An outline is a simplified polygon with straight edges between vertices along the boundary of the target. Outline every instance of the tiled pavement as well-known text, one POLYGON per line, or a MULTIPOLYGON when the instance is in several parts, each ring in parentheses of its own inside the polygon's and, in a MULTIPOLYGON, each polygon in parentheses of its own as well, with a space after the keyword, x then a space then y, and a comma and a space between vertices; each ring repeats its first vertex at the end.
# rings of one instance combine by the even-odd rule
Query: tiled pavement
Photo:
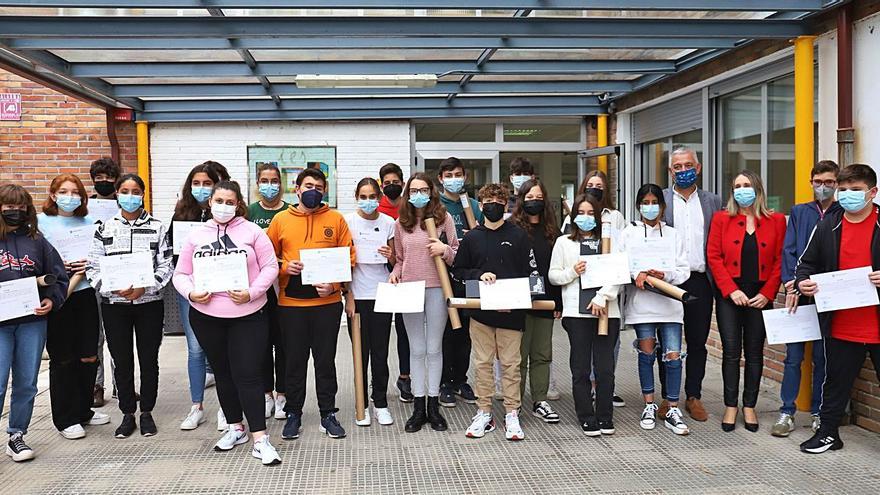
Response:
MULTIPOLYGON (((753 434, 740 427, 733 433, 720 432, 721 390, 718 362, 710 362, 703 396, 711 415, 707 423, 688 422, 692 434, 678 438, 662 426, 647 432, 637 427, 640 405, 635 355, 627 344, 633 337, 632 331, 623 333, 624 344, 617 373, 617 392, 628 401, 628 407, 615 409, 616 435, 596 439, 584 437, 576 423, 567 375, 568 342, 560 327, 555 335, 555 376, 563 399, 553 404, 564 418, 559 425, 545 425, 528 415, 522 420, 527 440, 516 443, 506 441, 500 429, 477 441, 463 437, 475 406, 465 405, 443 411, 452 428, 443 434, 426 429, 413 435, 402 431, 411 408, 399 402, 393 384, 390 403, 396 421, 394 426, 359 428, 353 424, 353 390, 350 346, 346 331, 340 331, 338 359, 340 419, 350 434, 347 439, 333 440, 317 432, 318 419, 313 390, 309 391, 303 436, 297 441, 280 440, 282 421, 269 420, 270 434, 284 461, 280 466, 264 467, 251 456, 248 444, 222 454, 211 450, 219 435, 215 428, 216 394, 211 388, 205 396, 209 422, 194 431, 184 432, 177 427, 189 408, 184 337, 167 337, 162 345, 160 395, 154 415, 160 431, 156 437, 119 440, 111 436, 120 416, 114 400, 102 409, 114 417, 111 425, 88 428, 88 437, 74 441, 63 439, 51 424, 47 386, 48 372, 43 372, 28 443, 36 450, 37 460, 17 465, 5 456, 0 459, 0 493, 37 494, 111 493, 116 494, 175 493, 358 493, 516 494, 655 493, 880 493, 880 436, 850 425, 841 431, 847 446, 842 451, 815 456, 801 454, 796 446, 810 435, 801 425, 788 439, 774 439, 768 432, 776 415, 778 387, 766 383, 759 402, 761 430, 753 434)), ((392 376, 397 369, 392 343, 392 376)), ((496 418, 504 413, 496 403, 496 418)))

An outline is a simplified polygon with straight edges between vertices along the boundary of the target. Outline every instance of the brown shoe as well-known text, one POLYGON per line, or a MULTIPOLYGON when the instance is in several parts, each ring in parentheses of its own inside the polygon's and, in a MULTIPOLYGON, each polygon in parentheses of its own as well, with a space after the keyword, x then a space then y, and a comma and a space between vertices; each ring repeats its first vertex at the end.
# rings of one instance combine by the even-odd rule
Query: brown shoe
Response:
POLYGON ((686 400, 685 408, 693 420, 704 422, 708 420, 708 415, 705 409, 700 400, 694 397, 691 397, 686 400))
POLYGON ((668 400, 664 399, 661 403, 657 411, 656 416, 657 418, 661 418, 660 421, 662 421, 664 417, 665 418, 670 406, 668 400))
POLYGON ((101 407, 105 405, 104 391, 103 387, 99 385, 95 385, 93 395, 93 407, 101 407))

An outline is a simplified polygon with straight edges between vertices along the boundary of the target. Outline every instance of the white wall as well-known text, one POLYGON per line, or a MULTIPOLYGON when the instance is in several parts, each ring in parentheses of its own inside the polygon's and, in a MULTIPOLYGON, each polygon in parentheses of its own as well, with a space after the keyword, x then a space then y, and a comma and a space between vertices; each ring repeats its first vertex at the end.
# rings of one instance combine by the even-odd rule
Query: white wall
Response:
POLYGON ((338 207, 342 212, 354 210, 354 187, 359 180, 368 176, 376 178, 380 166, 388 162, 398 163, 408 177, 410 156, 410 124, 406 121, 364 121, 360 122, 240 122, 218 123, 168 123, 152 124, 150 131, 150 148, 152 168, 152 184, 154 211, 161 220, 169 220, 186 176, 192 167, 207 160, 214 160, 226 165, 233 179, 243 184, 248 183, 247 146, 259 145, 337 146, 337 193, 338 207))

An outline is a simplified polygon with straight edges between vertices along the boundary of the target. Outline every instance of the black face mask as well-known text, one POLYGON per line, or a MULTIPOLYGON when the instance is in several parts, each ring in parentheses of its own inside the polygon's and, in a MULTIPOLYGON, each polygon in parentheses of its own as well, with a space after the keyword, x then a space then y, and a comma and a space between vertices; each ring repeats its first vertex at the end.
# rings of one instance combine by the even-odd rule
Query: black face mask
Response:
POLYGON ((502 219, 504 214, 505 205, 494 203, 487 203, 482 206, 482 212, 486 219, 492 222, 496 222, 502 219))
POLYGON ((594 197, 597 201, 601 202, 603 198, 604 193, 603 189, 597 188, 586 188, 585 193, 594 197))
POLYGON ((400 197, 404 188, 398 184, 390 184, 385 186, 383 190, 383 194, 393 201, 400 197))
POLYGON ((8 210, 2 212, 2 216, 4 221, 8 226, 13 227, 19 227, 25 223, 26 217, 26 212, 21 210, 8 210))
POLYGON ((532 215, 538 215, 544 211, 545 205, 544 200, 528 200, 523 202, 523 209, 527 214, 532 215))
POLYGON ((98 195, 105 197, 112 196, 115 191, 115 185, 113 181, 96 181, 94 184, 94 188, 98 195))

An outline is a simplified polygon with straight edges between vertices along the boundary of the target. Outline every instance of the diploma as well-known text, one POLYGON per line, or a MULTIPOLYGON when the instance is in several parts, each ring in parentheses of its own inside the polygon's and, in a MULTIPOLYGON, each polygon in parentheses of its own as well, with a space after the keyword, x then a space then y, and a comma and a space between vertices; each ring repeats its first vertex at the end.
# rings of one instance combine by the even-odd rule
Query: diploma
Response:
POLYGON ((192 231, 204 225, 202 222, 194 222, 174 221, 172 223, 173 235, 172 233, 173 241, 173 255, 179 255, 183 245, 186 241, 192 231))
POLYGON ((90 250, 96 229, 96 225, 87 225, 87 226, 68 228, 60 231, 53 231, 52 235, 47 235, 47 239, 55 248, 65 262, 72 262, 86 259, 90 250))
POLYGON ((425 293, 425 281, 418 281, 416 282, 410 282, 394 284, 386 283, 379 283, 377 287, 374 311, 378 313, 419 313, 424 311, 425 293))
POLYGON ((675 248, 674 237, 670 236, 665 237, 649 238, 638 238, 628 242, 626 251, 629 258, 631 272, 645 272, 651 269, 666 272, 674 270, 675 266, 675 248))
POLYGON ((498 279, 492 284, 481 281, 479 285, 480 305, 480 310, 499 310, 532 309, 531 293, 528 276, 523 278, 503 279, 498 279))
POLYGON ((354 238, 354 243, 356 250, 356 262, 363 264, 385 264, 388 260, 378 252, 379 247, 387 246, 387 234, 383 231, 358 231, 354 238))
POLYGON ((787 308, 782 308, 762 311, 768 344, 782 344, 811 341, 821 339, 821 335, 816 305, 805 305, 797 308, 796 313, 791 314, 787 308))
POLYGON ((91 218, 97 221, 105 222, 117 214, 120 209, 116 200, 91 198, 88 202, 88 213, 91 218))
POLYGON ((608 254, 585 256, 581 256, 580 260, 586 262, 586 270, 581 276, 581 287, 585 289, 614 285, 624 285, 631 282, 631 276, 629 270, 629 263, 627 253, 614 253, 608 254))
POLYGON ((152 251, 139 251, 138 252, 109 256, 104 256, 99 259, 102 283, 101 291, 108 292, 137 288, 153 287, 156 282, 155 278, 152 251))
POLYGON ((247 290, 249 286, 249 280, 247 268, 247 260, 245 252, 224 255, 195 257, 192 262, 193 270, 194 291, 214 293, 223 292, 230 290, 247 290))
POLYGON ((351 272, 350 247, 339 247, 338 248, 300 249, 300 260, 303 264, 303 269, 301 273, 303 285, 312 285, 328 283, 348 282, 352 280, 351 272))
POLYGON ((869 266, 851 269, 818 274, 809 277, 818 284, 818 291, 815 295, 815 301, 818 312, 823 312, 879 305, 877 289, 869 280, 869 274, 874 270, 869 266))
POLYGON ((36 277, 26 277, 28 278, 17 279, 4 282, 0 282, 0 298, 3 302, 0 306, 0 322, 26 316, 34 316, 35 310, 41 306, 36 277))

